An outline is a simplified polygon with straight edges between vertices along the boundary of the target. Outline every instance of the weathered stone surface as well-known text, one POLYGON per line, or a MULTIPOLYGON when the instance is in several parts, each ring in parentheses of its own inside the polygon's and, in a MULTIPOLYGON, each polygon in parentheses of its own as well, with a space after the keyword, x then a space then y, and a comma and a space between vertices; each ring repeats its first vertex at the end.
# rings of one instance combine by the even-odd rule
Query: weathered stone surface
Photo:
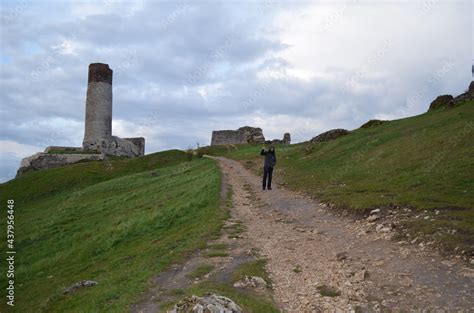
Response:
POLYGON ((370 120, 362 125, 360 128, 370 128, 379 126, 383 124, 385 124, 391 122, 386 120, 382 120, 372 119, 374 120, 370 120))
POLYGON ((263 278, 256 276, 246 276, 241 280, 233 284, 235 285, 232 285, 236 288, 257 289, 263 289, 267 287, 267 283, 263 278))
POLYGON ((467 101, 474 100, 474 81, 471 81, 467 91, 453 98, 452 96, 448 95, 439 96, 431 103, 428 111, 431 111, 436 110, 442 108, 449 108, 454 107, 467 101))
POLYGON ((112 69, 110 69, 108 64, 100 63, 92 63, 89 65, 88 80, 88 84, 94 82, 102 82, 110 84, 112 84, 113 74, 113 73, 112 69))
POLYGON ((473 100, 474 100, 474 94, 473 94, 469 92, 466 92, 456 97, 448 103, 447 107, 453 107, 466 101, 473 100))
POLYGON ((453 100, 453 96, 451 95, 440 95, 442 96, 438 96, 435 100, 434 99, 431 103, 428 111, 431 111, 446 107, 447 107, 450 101, 453 100))
POLYGON ((261 128, 258 128, 246 126, 240 128, 237 130, 221 130, 212 132, 211 145, 235 144, 258 143, 264 143, 265 139, 261 128))
POLYGON ((38 170, 42 169, 46 169, 58 167, 79 162, 88 161, 96 161, 105 159, 103 154, 58 154, 38 153, 29 157, 22 159, 20 167, 17 172, 17 177, 26 172, 38 170))
POLYGON ((379 216, 374 214, 375 215, 370 215, 367 219, 368 222, 373 222, 379 219, 379 216))
POLYGON ((240 307, 236 303, 230 299, 226 297, 214 294, 208 294, 203 297, 199 297, 194 295, 188 298, 184 299, 175 305, 174 309, 167 312, 171 313, 241 313, 242 311, 240 307))
POLYGON ((343 129, 334 129, 323 133, 311 139, 310 142, 314 143, 317 142, 325 142, 333 140, 346 135, 350 134, 350 131, 343 129))
POLYGON ((122 138, 124 139, 131 142, 138 148, 139 156, 143 156, 145 153, 145 138, 141 137, 137 137, 133 138, 122 138))
POLYGON ((369 277, 369 273, 365 270, 363 270, 356 272, 354 275, 354 279, 356 282, 360 282, 365 280, 369 277))
POLYGON ((83 147, 89 147, 97 142, 97 141, 109 139, 112 134, 112 71, 107 64, 97 63, 89 64, 88 83, 86 103, 85 133, 83 143, 83 147))
POLYGON ((101 139, 89 144, 88 146, 83 148, 87 151, 99 151, 107 155, 121 156, 130 157, 135 157, 142 156, 143 154, 139 147, 132 143, 131 141, 114 136, 111 136, 107 139, 101 139))
POLYGON ((66 294, 69 294, 74 292, 78 289, 84 287, 90 287, 94 286, 98 284, 96 281, 88 280, 83 280, 78 282, 77 282, 72 285, 64 290, 65 295, 66 294))
POLYGON ((213 131, 212 133, 211 146, 217 145, 232 144, 242 144, 247 143, 245 138, 243 134, 235 130, 219 130, 217 131, 213 131))
POLYGON ((291 142, 291 137, 290 133, 285 133, 283 137, 283 144, 290 144, 291 142))
POLYGON ((108 142, 108 146, 106 152, 106 154, 111 155, 131 157, 137 157, 143 155, 137 146, 130 141, 114 136, 112 136, 110 141, 108 142))
POLYGON ((238 131, 242 133, 246 139, 247 143, 263 143, 265 140, 262 129, 248 126, 246 126, 238 129, 238 131))

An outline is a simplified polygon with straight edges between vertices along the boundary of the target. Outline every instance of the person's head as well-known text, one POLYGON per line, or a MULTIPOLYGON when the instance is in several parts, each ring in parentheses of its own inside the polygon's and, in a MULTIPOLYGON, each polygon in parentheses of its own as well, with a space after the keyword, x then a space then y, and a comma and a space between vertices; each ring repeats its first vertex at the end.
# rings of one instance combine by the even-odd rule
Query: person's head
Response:
POLYGON ((273 153, 275 152, 275 147, 274 146, 270 146, 269 151, 273 153))

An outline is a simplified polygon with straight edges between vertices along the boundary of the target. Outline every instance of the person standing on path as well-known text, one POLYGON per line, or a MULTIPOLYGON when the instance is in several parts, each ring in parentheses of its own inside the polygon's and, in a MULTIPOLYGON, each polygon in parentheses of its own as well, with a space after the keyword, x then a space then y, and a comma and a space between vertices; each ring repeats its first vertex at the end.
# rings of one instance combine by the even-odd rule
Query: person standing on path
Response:
POLYGON ((263 146, 260 154, 265 157, 264 163, 263 182, 262 186, 264 191, 267 187, 269 191, 270 190, 271 190, 272 177, 273 169, 276 163, 276 158, 275 149, 272 145, 267 152, 263 146))

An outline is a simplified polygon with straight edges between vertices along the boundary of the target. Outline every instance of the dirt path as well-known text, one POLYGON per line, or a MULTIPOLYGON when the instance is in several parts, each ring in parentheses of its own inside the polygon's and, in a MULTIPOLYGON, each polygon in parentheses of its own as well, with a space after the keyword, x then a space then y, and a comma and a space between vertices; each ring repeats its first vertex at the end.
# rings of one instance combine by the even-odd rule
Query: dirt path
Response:
POLYGON ((247 228, 245 236, 268 260, 267 270, 273 282, 274 296, 280 308, 287 312, 312 312, 342 310, 380 311, 386 308, 399 310, 460 309, 474 312, 474 272, 456 261, 446 261, 437 256, 422 252, 415 246, 402 242, 389 241, 392 232, 375 230, 377 223, 370 223, 332 215, 325 206, 303 196, 276 186, 270 191, 262 191, 259 178, 235 161, 223 158, 216 158, 233 192, 233 206, 231 210, 233 217, 242 220, 247 228))
MULTIPOLYGON (((233 213, 230 219, 226 220, 221 232, 207 242, 207 246, 199 249, 187 257, 183 263, 176 263, 150 280, 150 287, 141 300, 131 305, 129 310, 133 313, 153 313, 166 312, 184 297, 186 290, 196 284, 208 282, 222 284, 232 288, 234 281, 233 273, 242 265, 259 259, 256 252, 252 250, 253 244, 244 233, 242 221, 234 218, 233 213), (198 269, 203 266, 210 266, 207 270, 199 275, 195 274, 198 269)), ((227 210, 235 203, 228 203, 229 195, 232 190, 226 177, 222 182, 221 192, 222 206, 227 210)), ((271 302, 271 289, 267 288, 262 290, 239 289, 249 294, 253 292, 258 302, 264 297, 267 302, 271 302)))

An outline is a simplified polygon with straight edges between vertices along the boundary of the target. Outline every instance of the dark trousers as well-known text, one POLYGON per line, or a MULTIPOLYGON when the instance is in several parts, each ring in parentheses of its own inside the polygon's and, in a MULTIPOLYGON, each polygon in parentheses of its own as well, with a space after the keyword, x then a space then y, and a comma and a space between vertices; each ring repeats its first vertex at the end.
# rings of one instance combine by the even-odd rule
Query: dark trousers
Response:
POLYGON ((263 184, 262 186, 264 190, 267 186, 269 190, 271 187, 272 179, 273 167, 264 167, 263 180, 263 184))

